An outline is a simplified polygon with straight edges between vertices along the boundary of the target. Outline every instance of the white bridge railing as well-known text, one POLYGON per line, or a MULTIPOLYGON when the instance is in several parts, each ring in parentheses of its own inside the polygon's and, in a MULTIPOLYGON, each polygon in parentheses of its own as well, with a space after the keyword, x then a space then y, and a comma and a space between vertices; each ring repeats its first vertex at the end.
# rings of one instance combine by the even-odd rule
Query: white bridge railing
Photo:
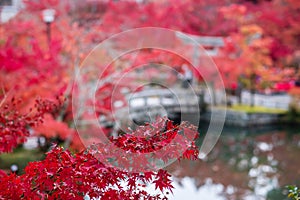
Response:
POLYGON ((153 89, 147 90, 140 92, 131 94, 127 96, 128 102, 128 108, 122 109, 121 108, 117 115, 121 118, 128 116, 133 120, 140 121, 148 121, 154 119, 158 116, 166 116, 178 113, 194 113, 199 112, 199 92, 194 92, 193 90, 176 88, 172 90, 168 89, 153 89))

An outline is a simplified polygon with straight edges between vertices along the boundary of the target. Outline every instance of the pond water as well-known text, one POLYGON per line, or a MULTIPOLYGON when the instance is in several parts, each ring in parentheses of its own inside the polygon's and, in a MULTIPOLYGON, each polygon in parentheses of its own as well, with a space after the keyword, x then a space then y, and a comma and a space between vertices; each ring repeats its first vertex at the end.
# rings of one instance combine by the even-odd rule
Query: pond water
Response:
MULTIPOLYGON (((198 161, 183 161, 175 163, 168 167, 168 171, 172 174, 175 181, 174 195, 170 195, 170 199, 209 200, 237 199, 256 200, 264 199, 281 200, 286 197, 282 194, 282 190, 286 184, 295 184, 300 185, 300 125, 286 126, 274 126, 269 126, 250 128, 244 128, 224 127, 221 136, 213 149, 206 158, 198 161)), ((200 126, 200 136, 199 145, 201 145, 201 139, 206 131, 207 126, 205 123, 200 126)))

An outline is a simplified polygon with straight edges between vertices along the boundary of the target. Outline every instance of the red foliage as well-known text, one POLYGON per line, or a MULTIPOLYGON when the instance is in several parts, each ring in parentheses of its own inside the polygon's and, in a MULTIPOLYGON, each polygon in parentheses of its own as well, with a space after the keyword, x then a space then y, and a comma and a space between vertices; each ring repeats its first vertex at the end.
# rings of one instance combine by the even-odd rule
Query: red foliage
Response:
POLYGON ((43 122, 43 118, 46 113, 53 113, 59 109, 60 103, 55 103, 51 101, 47 100, 42 100, 38 99, 35 104, 35 108, 26 113, 21 113, 18 108, 22 102, 22 100, 16 100, 13 98, 6 103, 4 98, 0 104, 0 153, 5 152, 11 152, 13 148, 14 148, 19 144, 23 143, 26 139, 26 137, 30 135, 29 128, 32 128, 43 122))
MULTIPOLYGON (((100 199, 164 199, 164 192, 172 191, 173 187, 171 183, 170 175, 164 170, 140 172, 131 172, 126 170, 122 170, 106 165, 97 159, 99 154, 112 158, 115 156, 114 152, 107 153, 105 149, 101 149, 101 144, 95 147, 97 148, 92 147, 73 156, 69 151, 55 146, 47 155, 46 159, 42 161, 30 163, 25 169, 25 174, 18 176, 14 174, 6 175, 2 175, 0 182, 0 199, 81 199, 86 195, 93 197, 100 197, 100 199), (160 189, 160 194, 149 194, 145 187, 150 184, 154 184, 156 189, 160 189)), ((139 136, 148 137, 150 138, 139 139, 131 134, 126 134, 112 141, 121 148, 138 153, 141 161, 143 161, 143 153, 151 152, 168 144, 172 138, 176 137, 177 132, 173 130, 179 130, 181 126, 174 126, 170 121, 160 120, 153 127, 161 126, 161 122, 166 123, 164 129, 166 131, 157 133, 151 137, 151 132, 158 129, 151 129, 150 126, 142 127, 138 132, 139 136)), ((186 157, 197 156, 198 151, 194 144, 187 146, 195 151, 189 150, 185 152, 186 157)), ((136 162, 139 160, 133 160, 128 155, 124 160, 136 162)), ((192 132, 185 130, 188 137, 192 132)), ((170 158, 176 158, 177 154, 170 158)), ((123 164, 119 163, 120 167, 123 164)), ((194 130, 188 129, 193 132, 194 130)))
POLYGON ((44 123, 34 128, 35 132, 36 132, 45 136, 48 138, 50 138, 61 137, 59 138, 65 140, 73 130, 70 129, 66 123, 59 121, 55 120, 52 115, 48 114, 47 113, 44 117, 44 123))
POLYGON ((144 4, 140 4, 133 1, 126 1, 110 2, 107 7, 106 11, 103 16, 101 27, 104 31, 105 34, 110 34, 115 33, 133 28, 144 27, 163 27, 181 31, 193 34, 210 35, 223 35, 237 28, 234 22, 229 20, 225 20, 223 15, 219 11, 219 7, 227 5, 227 2, 223 0, 212 0, 208 2, 196 0, 182 1, 176 1, 176 3, 170 0, 163 3, 159 2, 151 2, 144 4))
MULTIPOLYGON (((0 26, 1 39, 0 48, 0 81, 2 92, 0 98, 8 91, 14 91, 17 98, 21 98, 23 102, 13 99, 0 102, 0 153, 9 152, 24 141, 29 134, 29 129, 34 127, 36 131, 49 137, 58 135, 64 139, 74 134, 74 130, 70 129, 67 124, 73 119, 63 117, 72 115, 62 108, 59 121, 52 112, 60 108, 62 102, 56 103, 46 100, 38 100, 30 112, 23 111, 33 106, 32 102, 37 95, 48 98, 66 92, 74 67, 82 58, 84 50, 114 33, 136 27, 155 26, 169 28, 199 35, 231 35, 232 42, 227 42, 223 51, 224 57, 219 58, 222 75, 227 86, 232 85, 242 72, 251 76, 254 72, 268 81, 273 63, 280 64, 287 56, 299 48, 299 0, 275 0, 256 4, 234 5, 229 4, 234 1, 217 0, 207 1, 191 0, 179 2, 167 1, 163 3, 154 2, 143 4, 126 1, 102 3, 101 22, 86 25, 93 33, 84 35, 84 31, 68 15, 70 5, 57 0, 43 0, 39 1, 26 1, 26 10, 8 23, 0 26), (41 10, 52 7, 57 10, 56 21, 51 25, 52 37, 49 49, 45 32, 46 28, 41 19, 41 10), (255 31, 263 37, 252 41, 255 31), (30 17, 28 21, 28 11, 39 18, 30 17), (37 128, 44 120, 44 124, 37 128)), ((105 140, 76 155, 57 147, 48 153, 45 160, 31 163, 25 168, 25 174, 18 176, 14 174, 7 175, 0 170, 0 199, 82 199, 85 194, 103 199, 162 199, 164 195, 147 194, 145 184, 152 184, 163 193, 172 190, 170 175, 165 171, 157 168, 155 161, 160 159, 166 163, 173 159, 181 158, 198 159, 198 150, 193 142, 196 128, 184 123, 177 127, 167 120, 160 120, 153 124, 148 124, 115 139, 105 140), (142 173, 123 170, 131 168, 139 172, 149 168, 155 170, 142 173)), ((111 103, 111 83, 98 90, 101 100, 96 106, 99 115, 112 110, 111 103)), ((143 63, 152 59, 155 63, 167 58, 152 51, 150 57, 146 55, 132 64, 143 63)), ((172 56, 167 64, 180 65, 182 60, 172 56)), ((108 76, 115 71, 107 71, 108 76)), ((122 98, 119 93, 117 101, 122 98)))

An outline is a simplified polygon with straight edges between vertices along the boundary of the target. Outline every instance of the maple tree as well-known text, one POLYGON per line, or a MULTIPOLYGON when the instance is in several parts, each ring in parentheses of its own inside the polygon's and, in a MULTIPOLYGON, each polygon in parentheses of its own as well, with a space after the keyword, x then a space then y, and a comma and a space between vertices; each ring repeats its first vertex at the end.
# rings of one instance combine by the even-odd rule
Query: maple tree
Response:
POLYGON ((192 34, 203 35, 223 35, 236 28, 234 21, 228 20, 226 21, 223 15, 218 11, 219 7, 227 5, 227 1, 219 1, 213 0, 208 3, 204 1, 193 0, 179 2, 167 1, 162 3, 157 1, 151 1, 143 4, 132 1, 124 1, 118 2, 110 1, 106 8, 106 11, 103 15, 103 22, 100 28, 108 34, 116 33, 122 31, 133 28, 142 27, 159 27, 168 28, 181 31, 192 34), (128 13, 125 16, 124 13, 128 13))
MULTIPOLYGON (((159 155, 166 163, 168 159, 183 157, 181 158, 198 159, 198 149, 194 143, 190 143, 183 137, 191 137, 191 130, 196 136, 197 130, 183 124, 179 126, 174 126, 170 121, 162 120, 157 123, 151 133, 151 126, 146 126, 136 131, 139 134, 126 134, 115 139, 111 139, 114 144, 126 151, 131 151, 136 154, 136 158, 122 156, 122 162, 118 161, 118 167, 106 165, 98 158, 105 156, 110 159, 117 158, 119 151, 112 151, 101 144, 97 144, 73 156, 69 151, 59 147, 54 147, 51 151, 47 153, 45 160, 31 163, 26 167, 23 175, 18 176, 13 173, 9 175, 1 173, 0 187, 3 188, 0 192, 0 198, 19 199, 19 198, 32 199, 66 199, 71 198, 80 199, 86 195, 103 199, 139 199, 143 198, 156 199, 160 199, 164 198, 164 192, 170 191, 173 187, 171 184, 170 175, 165 171, 160 169, 156 171, 145 171, 139 172, 139 165, 143 165, 145 162, 144 154, 148 152, 152 152, 164 147, 174 138, 178 137, 176 149, 173 144, 170 149, 166 149, 164 158, 159 155), (163 194, 154 195, 147 193, 145 188, 147 184, 154 184, 163 194), (121 170, 123 164, 133 166, 137 171, 133 171, 121 170), (177 153, 179 148, 187 148, 182 155, 177 153), (162 123, 166 125, 162 131, 162 123), (178 130, 185 130, 184 134, 178 130), (159 128, 160 132, 156 132, 159 128), (104 152, 111 152, 109 154, 104 152)), ((10 131, 3 134, 10 135, 10 131)))
POLYGON ((44 115, 47 113, 55 113, 59 108, 59 104, 61 104, 61 100, 56 103, 52 101, 46 100, 37 99, 34 108, 35 109, 31 108, 27 113, 22 113, 18 108, 22 102, 22 100, 13 98, 8 102, 5 97, 1 102, 0 107, 0 144, 1 148, 0 149, 0 153, 7 152, 11 152, 13 148, 14 148, 18 145, 23 143, 30 134, 30 132, 28 129, 29 125, 32 128, 43 122, 44 115))
POLYGON ((266 32, 264 28, 255 23, 257 22, 248 16, 247 18, 247 13, 251 16, 255 16, 252 10, 248 6, 234 4, 230 6, 221 8, 221 10, 227 18, 235 19, 239 26, 238 31, 230 34, 230 37, 225 38, 225 46, 222 50, 221 55, 215 59, 227 88, 236 89, 241 89, 241 87, 249 89, 252 94, 251 105, 254 104, 253 94, 257 91, 263 91, 266 89, 274 88, 274 83, 279 80, 282 80, 283 69, 279 69, 276 62, 272 56, 272 46, 274 39, 266 32))
POLYGON ((256 23, 262 27, 264 27, 264 32, 273 38, 273 41, 271 47, 271 55, 273 59, 282 65, 286 64, 288 56, 289 55, 293 54, 294 51, 298 49, 299 39, 297 35, 299 32, 299 12, 297 11, 299 8, 299 2, 292 0, 285 1, 279 0, 274 1, 261 3, 258 8, 257 8, 253 7, 251 8, 254 12, 258 12, 259 9, 260 14, 256 18, 256 23))
POLYGON ((87 41, 86 46, 81 46, 78 40, 78 36, 83 34, 83 29, 79 27, 77 22, 73 22, 68 14, 63 12, 66 8, 57 1, 46 2, 48 1, 34 2, 26 2, 26 9, 22 10, 18 15, 6 23, 1 24, 0 29, 1 35, 0 54, 1 70, 0 72, 1 98, 8 94, 14 95, 16 99, 22 99, 22 103, 18 109, 21 112, 26 112, 33 107, 37 98, 54 99, 58 96, 63 96, 67 98, 62 107, 57 115, 45 114, 44 119, 45 123, 38 127, 34 127, 32 132, 36 135, 42 135, 48 138, 56 137, 65 140, 71 137, 78 140, 73 140, 72 145, 80 146, 80 142, 74 130, 70 125, 72 121, 71 107, 69 99, 72 88, 72 80, 73 72, 86 52, 89 44, 87 39, 82 42, 87 41), (50 5, 55 6, 57 10, 55 23, 51 24, 51 31, 52 35, 50 43, 48 44, 46 32, 46 26, 42 20, 41 15, 41 10, 50 5), (28 33, 28 29, 33 30, 28 33))
MULTIPOLYGON (((65 93, 68 89, 68 83, 71 79, 69 74, 76 66, 76 57, 83 51, 79 47, 78 41, 71 38, 81 33, 78 25, 74 24, 70 28, 79 32, 62 35, 57 26, 53 26, 53 36, 50 50, 47 45, 47 41, 42 28, 37 30, 29 35, 25 33, 16 33, 14 29, 4 39, 1 50, 2 61, 1 71, 2 97, 9 93, 23 100, 17 108, 11 106, 6 108, 5 103, 1 109, 1 116, 4 120, 11 119, 1 128, 1 142, 3 142, 4 152, 10 151, 19 144, 25 141, 29 133, 29 126, 37 134, 42 134, 48 137, 59 135, 62 139, 67 139, 74 131, 66 124, 72 121, 72 117, 70 113, 70 104, 65 104, 66 101, 60 102, 58 111, 54 114, 51 110, 52 106, 56 109, 58 105, 37 102, 39 106, 28 114, 28 110, 34 105, 34 101, 37 96, 52 99, 56 94, 60 95, 65 93), (14 122, 10 130, 7 129, 12 121, 14 122), (15 58, 7 60, 8 56, 15 58), (5 109, 10 109, 8 114, 5 109)), ((67 150, 57 147, 48 153, 45 160, 31 163, 27 166, 23 175, 18 176, 14 174, 7 175, 1 171, 1 188, 7 188, 0 192, 0 198, 24 199, 41 199, 74 198, 82 199, 83 196, 98 197, 105 199, 117 198, 122 199, 139 198, 162 199, 165 195, 148 194, 144 188, 146 184, 153 184, 163 193, 172 190, 170 175, 164 170, 151 171, 142 173, 121 170, 113 166, 108 166, 97 159, 97 155, 110 155, 104 153, 110 150, 101 145, 97 145, 96 150, 92 148, 74 155, 67 150), (126 186, 122 186, 125 182, 126 186)), ((142 136, 136 137, 129 133, 111 141, 121 149, 125 147, 127 151, 131 151, 137 155, 131 158, 130 157, 122 158, 123 164, 132 162, 137 165, 142 163, 150 157, 143 158, 142 153, 158 151, 175 138, 181 142, 168 151, 166 155, 157 154, 157 159, 161 157, 166 161, 177 158, 182 154, 183 158, 195 159, 197 155, 197 149, 194 144, 186 143, 182 135, 180 127, 171 126, 170 121, 164 131, 156 132, 161 129, 166 121, 161 121, 156 129, 152 129, 153 137, 150 141, 142 136), (178 150, 187 148, 186 152, 178 152, 178 150), (145 148, 140 149, 141 145, 145 148)), ((28 23, 27 20, 17 18, 1 27, 2 32, 8 26, 14 27, 18 24, 23 24, 25 28, 42 25, 39 20, 28 23)), ((110 104, 104 103, 112 101, 108 92, 107 100, 102 102, 104 104, 98 106, 100 114, 103 110, 111 110, 110 104)), ((104 94, 112 88, 109 84, 99 89, 99 94, 104 94)), ((58 22, 65 26, 69 26, 68 18, 58 22)), ((140 134, 145 133, 145 130, 151 130, 151 125, 139 130, 140 134)), ((111 156, 119 156, 117 151, 111 156)))
MULTIPOLYGON (((293 0, 287 1, 276 0, 274 1, 261 1, 256 4, 251 4, 247 3, 243 4, 234 4, 220 9, 228 18, 235 19, 240 25, 238 26, 255 25, 261 29, 260 34, 261 36, 257 42, 264 40, 269 41, 261 46, 268 57, 267 65, 263 63, 266 62, 266 58, 260 63, 268 66, 265 72, 258 74, 267 81, 270 80, 271 84, 275 80, 286 79, 279 74, 284 74, 292 69, 290 67, 294 65, 293 58, 299 48, 299 38, 297 35, 299 32, 299 12, 296 11, 299 9, 299 3, 293 0)), ((247 56, 241 55, 242 61, 248 58, 247 56)), ((297 75, 295 73, 294 79, 297 75)), ((263 69, 259 70, 263 72, 263 69)))

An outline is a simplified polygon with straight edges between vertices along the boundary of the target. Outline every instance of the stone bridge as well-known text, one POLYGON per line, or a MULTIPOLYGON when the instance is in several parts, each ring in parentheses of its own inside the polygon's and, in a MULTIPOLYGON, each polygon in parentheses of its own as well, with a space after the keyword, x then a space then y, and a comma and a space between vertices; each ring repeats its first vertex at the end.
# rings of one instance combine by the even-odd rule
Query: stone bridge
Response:
MULTIPOLYGON (((114 113, 117 124, 126 126, 130 125, 130 122, 134 122, 136 124, 142 124, 145 122, 150 122, 155 120, 159 116, 166 116, 170 119, 175 121, 179 123, 180 118, 184 116, 185 121, 187 116, 199 116, 202 102, 201 101, 201 97, 202 91, 200 88, 196 89, 186 88, 181 88, 159 88, 147 89, 140 92, 131 93, 126 96, 128 104, 127 106, 119 109, 114 113)), ((104 119, 99 123, 105 126, 112 125, 104 119)), ((193 122, 193 119, 188 120, 193 122)))

